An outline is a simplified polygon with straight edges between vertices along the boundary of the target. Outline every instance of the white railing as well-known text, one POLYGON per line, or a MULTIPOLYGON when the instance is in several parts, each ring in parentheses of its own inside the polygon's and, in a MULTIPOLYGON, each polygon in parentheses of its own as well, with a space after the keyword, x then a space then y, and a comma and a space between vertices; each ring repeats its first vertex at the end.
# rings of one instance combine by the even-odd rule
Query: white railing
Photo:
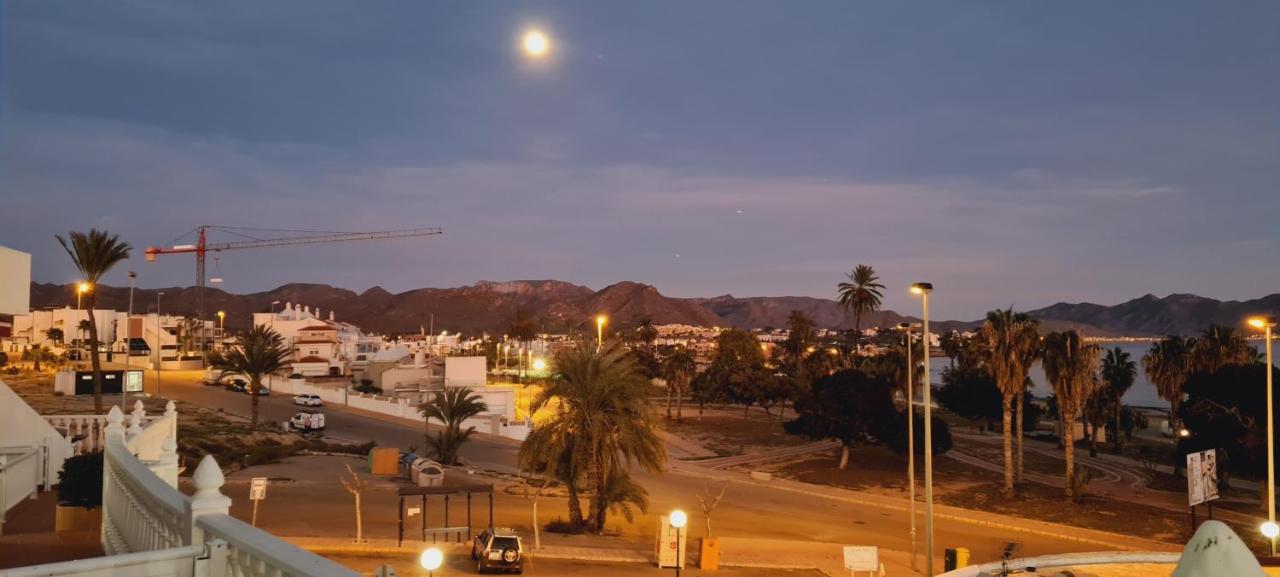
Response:
POLYGON ((1001 570, 1019 571, 1029 568, 1045 569, 1061 567, 1075 567, 1095 565, 1130 564, 1177 564, 1183 552, 1106 551, 1108 552, 1092 552, 1060 554, 1012 559, 1006 562, 994 562, 957 569, 943 574, 938 577, 977 577, 981 575, 992 574, 1001 570))
POLYGON ((176 410, 171 402, 162 417, 148 419, 140 402, 136 404, 128 420, 118 407, 112 407, 101 429, 104 458, 102 544, 107 557, 0 571, 0 577, 90 577, 107 576, 148 577, 165 575, 213 577, 354 577, 358 575, 336 563, 289 544, 228 515, 231 500, 220 492, 225 479, 213 456, 205 455, 191 477, 195 492, 190 497, 177 491, 176 410))
POLYGON ((35 497, 43 480, 42 447, 0 447, 0 528, 2 528, 4 515, 11 509, 28 497, 35 497))

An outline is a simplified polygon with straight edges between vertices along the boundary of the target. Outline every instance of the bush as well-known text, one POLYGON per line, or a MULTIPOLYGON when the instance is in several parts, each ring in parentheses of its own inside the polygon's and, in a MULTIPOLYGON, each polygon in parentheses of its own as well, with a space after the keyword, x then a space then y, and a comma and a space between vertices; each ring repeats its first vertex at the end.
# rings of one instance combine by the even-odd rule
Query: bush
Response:
POLYGON ((9 364, 9 359, 7 353, 0 352, 0 367, 3 367, 9 364))
POLYGON ((544 528, 547 532, 570 535, 578 535, 585 533, 585 527, 571 523, 560 518, 556 518, 545 525, 544 528))
POLYGON ((59 481, 57 491, 59 505, 82 507, 89 509, 100 507, 102 503, 103 481, 103 453, 99 452, 71 457, 65 460, 62 468, 58 475, 59 481))
POLYGON ((360 379, 360 384, 353 387, 354 390, 358 392, 365 393, 376 394, 381 392, 381 389, 375 386, 372 379, 366 379, 360 379))

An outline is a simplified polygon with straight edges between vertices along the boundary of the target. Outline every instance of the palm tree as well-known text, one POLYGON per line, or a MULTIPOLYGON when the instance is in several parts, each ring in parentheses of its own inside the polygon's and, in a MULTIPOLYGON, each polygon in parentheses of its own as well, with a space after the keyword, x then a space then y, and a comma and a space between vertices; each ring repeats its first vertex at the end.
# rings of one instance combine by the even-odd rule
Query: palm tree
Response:
MULTIPOLYGON (((537 339, 537 325, 532 316, 523 309, 517 309, 514 317, 508 328, 507 333, 511 338, 522 345, 522 351, 529 346, 532 340, 537 339)), ((518 369, 522 375, 525 362, 526 354, 518 354, 518 369)))
MULTIPOLYGON (((590 507, 589 527, 598 532, 602 531, 609 504, 604 498, 608 492, 611 473, 623 474, 633 464, 652 473, 660 472, 666 460, 665 446, 657 434, 658 423, 653 409, 647 401, 649 383, 638 370, 633 356, 617 341, 611 341, 600 350, 584 341, 562 351, 554 358, 552 379, 531 403, 531 413, 555 405, 551 415, 535 427, 521 448, 520 461, 527 463, 561 462, 561 470, 569 471, 568 478, 584 477, 594 492, 590 507)), ((575 512, 578 489, 568 482, 571 522, 580 523, 584 521, 580 510, 575 512)))
POLYGON ((685 348, 681 347, 667 357, 663 369, 668 389, 667 418, 671 419, 671 397, 673 393, 676 398, 676 420, 682 421, 682 411, 683 399, 693 378, 697 371, 696 361, 693 355, 685 348))
POLYGON ((1115 446, 1117 453, 1121 451, 1122 441, 1121 427, 1122 399, 1123 395, 1133 386, 1137 373, 1137 368, 1129 353, 1117 347, 1108 350, 1103 358, 1101 368, 1101 376, 1112 402, 1115 415, 1115 446))
POLYGON ((1025 313, 1015 313, 1010 309, 989 311, 982 328, 982 339, 986 349, 989 369, 1002 395, 1002 415, 1005 465, 1004 472, 1004 493, 1012 493, 1015 474, 1015 463, 1013 449, 1012 411, 1013 401, 1017 400, 1017 478, 1021 480, 1022 464, 1022 444, 1023 398, 1028 369, 1034 360, 1038 346, 1038 323, 1025 313))
POLYGON ((1211 324, 1196 340, 1192 348, 1191 363, 1193 371, 1213 373, 1225 365, 1246 364, 1253 361, 1256 356, 1256 351, 1241 333, 1232 327, 1211 324))
POLYGON ((433 437, 428 433, 425 441, 432 449, 436 457, 442 464, 451 465, 457 464, 460 448, 475 431, 474 425, 463 429, 462 425, 467 419, 477 416, 489 409, 478 394, 465 387, 447 386, 442 390, 434 392, 431 400, 420 405, 418 409, 429 425, 432 418, 440 421, 445 427, 433 437))
POLYGON ((1170 403, 1170 426, 1173 431, 1177 430, 1176 423, 1183 398, 1182 388, 1191 370, 1191 354, 1195 347, 1195 339, 1174 335, 1170 335, 1154 343, 1142 358, 1143 369, 1156 388, 1159 396, 1170 403))
POLYGON ((1085 344, 1079 334, 1073 331, 1051 333, 1043 338, 1043 363, 1046 376, 1052 385, 1058 406, 1060 428, 1065 452, 1066 470, 1066 494, 1068 498, 1076 498, 1076 474, 1074 456, 1074 425, 1076 418, 1099 386, 1095 368, 1099 348, 1095 345, 1085 344))
POLYGON ((643 513, 647 512, 648 506, 648 494, 646 489, 632 479, 625 471, 615 468, 608 473, 603 492, 597 497, 602 505, 598 526, 603 529, 605 522, 605 512, 621 514, 630 523, 634 521, 634 516, 633 506, 643 513))
POLYGON ((60 235, 56 235, 57 240, 68 254, 89 287, 84 299, 89 321, 89 342, 91 365, 94 378, 93 387, 95 413, 102 413, 102 373, 98 350, 98 331, 94 309, 96 301, 96 288, 101 278, 117 264, 129 257, 131 247, 127 242, 121 241, 117 235, 91 228, 88 233, 73 231, 69 233, 69 241, 60 235))
POLYGON ((251 401, 251 425, 256 426, 258 419, 259 390, 261 390, 263 377, 280 372, 288 365, 292 351, 285 345, 281 336, 267 325, 256 325, 247 333, 237 337, 235 345, 224 351, 213 351, 209 358, 209 366, 220 371, 219 378, 232 374, 242 374, 249 378, 249 393, 251 401))
POLYGON ((847 275, 847 280, 838 284, 839 304, 852 314, 855 320, 855 348, 860 344, 861 336, 861 319, 864 314, 878 310, 881 306, 882 290, 886 287, 879 283, 879 279, 872 267, 868 265, 859 264, 847 275))

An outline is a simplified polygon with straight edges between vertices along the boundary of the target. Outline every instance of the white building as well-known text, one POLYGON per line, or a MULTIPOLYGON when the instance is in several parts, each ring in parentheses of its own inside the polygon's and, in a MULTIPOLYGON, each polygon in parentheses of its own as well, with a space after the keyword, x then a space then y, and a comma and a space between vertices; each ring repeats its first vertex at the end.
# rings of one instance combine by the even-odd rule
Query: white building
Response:
MULTIPOLYGON (((131 317, 125 312, 102 309, 94 309, 93 314, 98 326, 98 335, 102 353, 106 356, 122 355, 128 349, 138 365, 160 361, 167 363, 163 368, 189 368, 180 366, 183 357, 197 360, 201 355, 199 343, 200 324, 190 317, 174 315, 136 314, 131 317)), ((53 349, 75 349, 88 340, 88 330, 81 325, 88 322, 89 314, 88 310, 65 307, 60 309, 40 310, 14 316, 11 343, 11 349, 20 350, 36 345, 53 349), (53 328, 62 331, 62 341, 58 342, 48 336, 53 328)), ((214 342, 221 338, 221 330, 214 321, 205 320, 204 333, 208 342, 214 342)))
POLYGON ((327 319, 320 309, 286 302, 279 312, 253 313, 254 326, 267 326, 278 332, 294 352, 293 371, 308 377, 325 376, 346 376, 365 367, 373 355, 384 348, 384 341, 381 336, 365 334, 353 324, 336 321, 334 311, 328 311, 327 319))

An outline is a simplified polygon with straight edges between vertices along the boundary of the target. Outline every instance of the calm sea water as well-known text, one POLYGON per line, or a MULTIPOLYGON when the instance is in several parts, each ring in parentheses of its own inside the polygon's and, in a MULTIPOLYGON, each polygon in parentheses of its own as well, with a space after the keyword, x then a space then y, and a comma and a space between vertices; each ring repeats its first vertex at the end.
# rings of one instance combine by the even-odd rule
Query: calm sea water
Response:
MULTIPOLYGON (((1135 383, 1122 399, 1125 405, 1169 409, 1169 403, 1159 398, 1155 388, 1142 369, 1141 358, 1150 347, 1150 342, 1121 342, 1117 343, 1099 343, 1106 349, 1118 347, 1130 354, 1138 369, 1135 383)), ((1030 370, 1030 376, 1034 383, 1032 391, 1036 397, 1044 397, 1052 394, 1052 389, 1045 377, 1042 366, 1038 363, 1030 370)), ((932 357, 931 362, 931 379, 933 383, 941 383, 941 373, 949 364, 947 357, 932 357)))

